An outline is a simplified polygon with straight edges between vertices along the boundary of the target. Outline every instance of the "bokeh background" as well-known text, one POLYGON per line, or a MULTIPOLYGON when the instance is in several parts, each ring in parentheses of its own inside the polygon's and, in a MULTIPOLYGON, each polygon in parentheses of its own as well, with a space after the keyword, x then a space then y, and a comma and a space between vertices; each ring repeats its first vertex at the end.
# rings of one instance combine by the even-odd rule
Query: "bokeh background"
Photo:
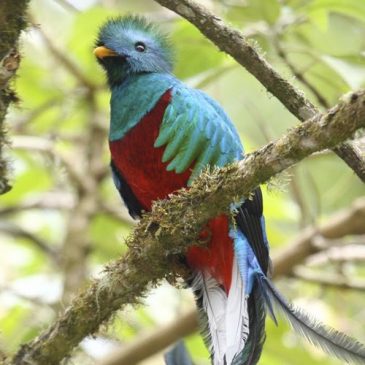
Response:
MULTIPOLYGON (((107 262, 126 252, 124 240, 134 227, 112 184, 108 166, 109 156, 107 145, 109 91, 105 85, 103 72, 93 57, 92 51, 98 28, 108 16, 131 13, 143 15, 160 25, 171 37, 176 50, 175 74, 191 86, 201 88, 221 103, 235 123, 248 153, 280 135, 299 122, 250 75, 229 57, 220 52, 189 23, 150 0, 119 1, 115 0, 32 0, 30 11, 31 26, 22 37, 22 63, 15 85, 21 101, 8 115, 9 138, 13 144, 9 152, 13 169, 13 189, 0 200, 0 348, 2 353, 12 353, 23 343, 37 336, 67 305, 75 294, 93 276, 98 276, 107 262)), ((322 109, 335 104, 341 94, 365 86, 365 0, 205 0, 200 2, 242 31, 269 62, 322 109)), ((364 186, 348 167, 330 151, 315 155, 276 178, 263 188, 268 235, 273 253, 288 245, 308 227, 330 222, 335 212, 350 209, 365 192, 364 186)), ((364 231, 331 240, 315 237, 321 251, 301 264, 290 275, 275 281, 286 296, 325 322, 365 342, 365 219, 364 231)), ((193 307, 191 292, 162 283, 137 307, 130 307, 120 312, 92 338, 85 339, 74 352, 69 364, 99 364, 105 355, 178 318, 193 307)), ((278 328, 268 318, 266 344, 260 365, 341 364, 300 340, 282 320, 278 328)), ((197 365, 209 364, 207 352, 198 333, 185 340, 197 365)), ((162 364, 162 354, 144 360, 145 365, 162 364)), ((364 148, 359 134, 358 148, 364 148)))

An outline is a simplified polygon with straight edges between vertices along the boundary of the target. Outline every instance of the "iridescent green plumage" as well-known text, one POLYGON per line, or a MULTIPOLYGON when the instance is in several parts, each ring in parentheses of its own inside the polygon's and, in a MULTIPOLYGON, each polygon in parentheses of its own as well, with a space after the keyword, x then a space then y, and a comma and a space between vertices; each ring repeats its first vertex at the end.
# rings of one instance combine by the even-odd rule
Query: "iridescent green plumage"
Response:
POLYGON ((230 120, 218 105, 204 93, 198 90, 189 88, 180 83, 172 87, 172 99, 165 113, 158 138, 156 139, 155 147, 165 146, 165 151, 163 157, 163 162, 170 161, 167 170, 182 173, 194 162, 190 183, 206 166, 223 166, 229 163, 242 158, 243 152, 239 137, 230 120))

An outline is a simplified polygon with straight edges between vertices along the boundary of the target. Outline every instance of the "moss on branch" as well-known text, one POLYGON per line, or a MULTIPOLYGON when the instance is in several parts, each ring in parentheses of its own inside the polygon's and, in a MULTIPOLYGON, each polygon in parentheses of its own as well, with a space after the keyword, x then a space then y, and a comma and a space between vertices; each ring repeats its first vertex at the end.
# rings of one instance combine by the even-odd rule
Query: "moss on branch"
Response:
POLYGON ((4 147, 6 144, 6 140, 4 122, 8 107, 10 103, 16 100, 16 96, 14 92, 9 86, 9 82, 14 76, 19 64, 20 58, 17 50, 18 46, 18 39, 22 30, 26 28, 26 12, 29 0, 2 0, 0 3, 0 87, 0 195, 8 191, 10 187, 8 180, 8 163, 3 155, 4 147))
POLYGON ((170 200, 159 201, 155 203, 152 212, 144 215, 131 236, 126 240, 130 249, 126 255, 108 265, 102 278, 92 282, 90 286, 81 293, 58 319, 36 339, 21 348, 12 360, 7 361, 7 365, 24 365, 28 364, 47 365, 58 364, 86 336, 94 333, 103 322, 109 319, 114 312, 126 304, 136 304, 152 285, 157 284, 161 279, 171 277, 173 268, 171 259, 174 255, 184 253, 189 246, 195 243, 199 232, 210 218, 227 211, 230 203, 239 197, 246 196, 258 185, 267 181, 276 174, 293 165, 314 152, 333 147, 351 137, 357 129, 365 127, 365 90, 345 96, 338 105, 322 116, 317 116, 294 128, 278 140, 249 155, 239 163, 204 173, 198 178, 189 190, 181 190, 178 195, 172 196, 170 200))

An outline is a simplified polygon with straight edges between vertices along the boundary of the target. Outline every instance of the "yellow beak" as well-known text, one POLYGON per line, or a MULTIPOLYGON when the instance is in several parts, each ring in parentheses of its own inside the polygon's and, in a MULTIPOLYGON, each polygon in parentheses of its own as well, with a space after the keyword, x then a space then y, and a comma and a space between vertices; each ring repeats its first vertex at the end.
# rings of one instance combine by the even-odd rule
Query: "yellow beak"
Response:
POLYGON ((94 54, 97 58, 101 58, 117 56, 117 53, 114 51, 104 46, 98 46, 100 47, 96 47, 93 52, 94 54))

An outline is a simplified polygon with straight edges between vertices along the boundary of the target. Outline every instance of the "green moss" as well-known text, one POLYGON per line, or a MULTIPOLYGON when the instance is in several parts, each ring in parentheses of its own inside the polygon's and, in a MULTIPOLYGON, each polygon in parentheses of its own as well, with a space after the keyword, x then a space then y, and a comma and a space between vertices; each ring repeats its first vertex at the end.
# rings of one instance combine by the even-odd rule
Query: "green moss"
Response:
MULTIPOLYGON (((8 54, 11 49, 17 48, 18 39, 21 32, 27 26, 26 16, 26 12, 29 0, 19 0, 15 1, 11 0, 1 0, 0 5, 0 61, 8 54)), ((8 172, 8 163, 3 155, 4 146, 6 143, 6 137, 4 125, 4 121, 9 104, 17 99, 15 93, 7 85, 4 90, 0 90, 0 195, 10 190, 10 186, 7 178, 8 172)))

